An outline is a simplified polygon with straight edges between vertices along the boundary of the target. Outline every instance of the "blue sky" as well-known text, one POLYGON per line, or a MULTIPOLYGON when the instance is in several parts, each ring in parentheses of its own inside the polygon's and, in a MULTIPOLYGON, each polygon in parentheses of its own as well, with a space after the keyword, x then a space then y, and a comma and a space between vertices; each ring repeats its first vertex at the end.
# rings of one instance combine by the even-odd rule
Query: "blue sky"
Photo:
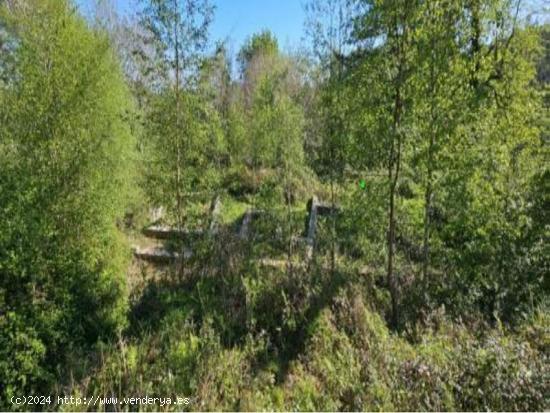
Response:
MULTIPOLYGON (((282 48, 299 46, 303 37, 305 15, 301 0, 211 0, 216 7, 214 23, 211 28, 211 41, 227 39, 230 50, 236 53, 246 38, 256 32, 266 29, 271 30, 277 37, 282 48)), ((120 14, 132 13, 135 9, 136 0, 112 0, 120 14)), ((89 8, 90 0, 76 0, 84 11, 89 8)))
POLYGON ((270 29, 277 37, 281 46, 298 46, 303 35, 304 23, 304 12, 301 0, 215 0, 216 8, 216 13, 212 31, 213 38, 218 39, 229 38, 230 42, 237 49, 248 36, 263 29, 270 29))

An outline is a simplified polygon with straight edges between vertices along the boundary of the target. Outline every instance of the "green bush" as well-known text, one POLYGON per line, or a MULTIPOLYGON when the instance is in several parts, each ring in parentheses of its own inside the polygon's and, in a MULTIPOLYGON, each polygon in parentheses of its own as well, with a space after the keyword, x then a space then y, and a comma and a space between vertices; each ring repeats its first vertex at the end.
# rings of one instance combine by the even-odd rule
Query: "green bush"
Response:
POLYGON ((47 393, 56 382, 69 348, 92 346, 98 338, 116 337, 124 327, 127 308, 125 273, 129 256, 128 247, 115 224, 122 218, 131 180, 134 144, 127 119, 133 108, 120 68, 105 34, 90 28, 68 0, 18 2, 9 8, 4 2, 0 6, 0 25, 14 42, 12 72, 8 72, 8 86, 0 88, 0 165, 0 215, 10 217, 0 234, 0 341, 0 378, 2 397, 0 407, 11 408, 4 398, 14 394, 47 393))

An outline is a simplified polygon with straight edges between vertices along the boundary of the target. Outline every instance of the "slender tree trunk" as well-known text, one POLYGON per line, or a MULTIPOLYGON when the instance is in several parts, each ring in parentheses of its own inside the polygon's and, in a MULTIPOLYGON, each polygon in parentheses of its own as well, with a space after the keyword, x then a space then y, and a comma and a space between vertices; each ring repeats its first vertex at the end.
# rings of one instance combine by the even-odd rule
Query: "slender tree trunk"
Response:
POLYGON ((430 215, 431 208, 432 190, 432 174, 431 167, 428 168, 427 186, 425 192, 425 199, 424 222, 423 247, 423 266, 422 270, 423 280, 426 281, 428 276, 428 271, 430 259, 430 228, 431 224, 430 215))
MULTIPOLYGON (((331 175, 330 179, 331 201, 331 209, 330 213, 331 223, 331 249, 330 253, 331 271, 331 276, 334 277, 336 272, 336 216, 335 212, 336 208, 336 190, 335 192, 336 177, 341 167, 341 154, 338 149, 342 143, 338 139, 338 134, 342 134, 342 124, 339 112, 335 120, 336 127, 333 125, 331 133, 331 175)), ((336 91, 334 95, 335 100, 333 108, 339 109, 341 98, 341 87, 343 68, 343 63, 341 57, 343 46, 341 37, 341 33, 338 34, 338 49, 336 57, 336 74, 332 73, 331 77, 336 77, 336 91)), ((339 17, 341 20, 341 9, 339 17)))
POLYGON ((401 94, 399 86, 396 91, 394 117, 394 135, 392 138, 392 142, 390 156, 390 162, 388 172, 390 187, 389 201, 388 260, 387 281, 390 291, 392 306, 392 313, 391 318, 393 327, 397 327, 398 317, 397 294, 397 284, 394 272, 395 241, 396 237, 395 198, 400 169, 401 135, 399 128, 401 119, 401 94), (393 141, 397 139, 397 148, 393 141))
POLYGON ((477 93, 479 86, 479 78, 478 78, 481 67, 480 55, 481 47, 481 35, 482 31, 481 22, 481 9, 480 0, 471 0, 469 5, 471 17, 471 34, 470 41, 471 53, 470 57, 474 62, 474 66, 471 77, 471 83, 477 93))
POLYGON ((387 281, 390 290, 392 310, 391 319, 392 324, 395 328, 397 324, 397 308, 396 285, 393 263, 394 259, 395 233, 395 216, 394 193, 395 192, 393 183, 391 184, 390 195, 389 218, 388 245, 388 258, 387 281))
POLYGON ((175 51, 175 87, 176 109, 176 115, 175 119, 176 125, 175 137, 176 147, 176 207, 177 223, 178 229, 182 234, 180 255, 179 276, 183 278, 184 269, 185 251, 183 229, 185 224, 184 219, 183 206, 182 181, 182 151, 183 153, 182 143, 180 139, 181 128, 180 115, 180 55, 178 29, 178 0, 174 0, 174 26, 173 30, 175 51))
POLYGON ((292 222, 291 199, 291 195, 288 180, 288 169, 285 165, 285 187, 287 207, 286 209, 287 213, 286 225, 287 229, 288 244, 287 245, 287 258, 288 262, 287 265, 288 275, 292 274, 293 269, 291 260, 292 254, 292 222))
POLYGON ((330 185, 331 189, 331 206, 332 208, 330 213, 331 219, 331 276, 334 277, 336 269, 336 244, 335 240, 336 236, 336 224, 334 211, 335 209, 335 192, 334 185, 335 187, 334 176, 334 170, 331 173, 331 181, 330 185))
MULTIPOLYGON (((397 149, 394 153, 395 161, 389 169, 390 185, 389 219, 388 244, 388 266, 387 281, 389 286, 392 306, 392 324, 395 328, 398 323, 398 301, 397 283, 396 276, 394 272, 395 245, 396 243, 396 212, 395 203, 397 184, 399 178, 400 168, 401 137, 399 136, 400 132, 398 132, 397 143, 397 149)), ((399 125, 397 122, 396 124, 397 128, 399 125)))
POLYGON ((394 328, 398 326, 398 296, 396 276, 394 272, 394 266, 396 235, 396 209, 395 204, 397 184, 399 179, 401 158, 402 141, 401 122, 403 105, 402 90, 402 86, 404 71, 404 65, 402 53, 402 42, 406 32, 399 36, 397 29, 398 25, 396 21, 395 26, 395 35, 397 39, 397 50, 396 50, 398 70, 397 76, 395 80, 395 91, 393 121, 393 128, 390 149, 390 160, 388 168, 388 176, 390 185, 389 204, 388 237, 388 258, 387 281, 390 292, 392 306, 391 323, 394 328))
MULTIPOLYGON (((430 215, 432 206, 433 184, 433 154, 436 137, 435 122, 435 96, 436 92, 435 77, 435 60, 436 46, 434 36, 436 35, 432 32, 431 46, 430 79, 430 114, 429 139, 427 151, 427 170, 425 196, 424 221, 423 248, 423 256, 422 277, 424 282, 427 281, 430 258, 430 234, 431 220, 430 215)), ((430 8, 430 12, 434 12, 430 8)))

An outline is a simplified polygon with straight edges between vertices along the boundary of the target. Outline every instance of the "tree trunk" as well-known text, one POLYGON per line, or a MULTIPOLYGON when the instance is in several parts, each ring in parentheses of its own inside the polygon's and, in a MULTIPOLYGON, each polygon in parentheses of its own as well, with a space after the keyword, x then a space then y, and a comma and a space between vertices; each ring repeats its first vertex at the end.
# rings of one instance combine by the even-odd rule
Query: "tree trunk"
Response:
MULTIPOLYGON (((435 60, 436 46, 434 36, 436 35, 432 33, 430 58, 431 56, 430 73, 430 123, 429 140, 427 152, 427 171, 425 197, 424 220, 423 249, 423 259, 422 274, 423 282, 427 281, 428 272, 430 260, 430 234, 431 218, 430 218, 433 187, 433 153, 436 136, 435 123, 435 97, 436 93, 435 74, 435 60)), ((433 13, 433 10, 429 10, 433 13)))
POLYGON ((387 281, 391 296, 392 308, 391 322, 394 328, 397 327, 398 321, 397 284, 396 277, 394 273, 395 240, 396 225, 395 214, 395 195, 400 172, 401 152, 401 135, 400 128, 402 99, 399 85, 396 90, 394 116, 394 135, 392 139, 389 168, 390 193, 389 208, 388 252, 388 262, 387 281), (397 139, 397 148, 393 141, 397 139))
POLYGON ((430 245, 430 227, 431 223, 430 218, 431 205, 432 191, 432 184, 431 169, 432 168, 428 167, 428 172, 427 185, 425 193, 424 225, 423 244, 423 264, 422 271, 423 281, 427 280, 430 257, 430 245))
POLYGON ((336 233, 336 226, 334 210, 335 210, 335 201, 334 178, 334 173, 331 173, 331 203, 332 209, 330 213, 331 219, 331 276, 334 277, 336 269, 336 250, 335 252, 336 247, 335 243, 336 233))
MULTIPOLYGON (((287 266, 288 274, 291 275, 293 271, 292 262, 291 260, 292 256, 292 221, 291 200, 291 196, 288 180, 288 176, 286 176, 286 180, 285 187, 287 207, 286 209, 287 215, 287 220, 286 218, 287 224, 287 232, 286 236, 288 237, 287 252, 287 261, 288 259, 287 266)), ((288 174, 288 168, 285 172, 286 175, 288 174)))
POLYGON ((389 163, 388 168, 388 175, 390 187, 389 202, 388 243, 388 258, 387 281, 390 292, 392 305, 391 324, 395 329, 398 324, 398 293, 396 276, 394 272, 394 268, 396 228, 395 207, 396 190, 400 172, 402 138, 401 125, 403 104, 402 91, 402 85, 404 73, 404 65, 402 51, 402 46, 403 39, 406 34, 406 30, 400 35, 398 31, 399 26, 396 20, 395 27, 397 66, 398 71, 397 76, 394 80, 395 84, 395 91, 392 135, 391 139, 389 163))
POLYGON ((178 0, 174 0, 174 27, 175 65, 175 87, 176 109, 176 128, 175 132, 176 154, 176 217, 178 229, 181 231, 181 242, 180 261, 178 271, 179 277, 182 278, 184 273, 184 267, 185 253, 183 229, 185 224, 183 209, 182 182, 182 155, 183 151, 182 144, 180 140, 180 129, 181 125, 180 118, 180 59, 179 47, 178 28, 178 0))
POLYGON ((481 6, 479 0, 471 0, 469 5, 471 16, 471 27, 470 48, 471 46, 470 57, 473 60, 474 64, 473 70, 471 76, 471 83, 477 93, 479 87, 479 74, 481 67, 480 53, 481 49, 481 35, 482 31, 481 22, 481 6))

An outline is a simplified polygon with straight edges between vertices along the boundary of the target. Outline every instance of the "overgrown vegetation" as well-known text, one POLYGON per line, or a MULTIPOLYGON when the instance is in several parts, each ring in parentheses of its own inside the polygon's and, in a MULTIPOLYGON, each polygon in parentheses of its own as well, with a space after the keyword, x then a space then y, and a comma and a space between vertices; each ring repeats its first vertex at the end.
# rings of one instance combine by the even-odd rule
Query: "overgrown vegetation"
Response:
POLYGON ((312 0, 306 5, 311 53, 286 52, 268 30, 252 35, 235 57, 222 42, 210 48, 208 29, 216 11, 207 0, 144 0, 134 21, 119 19, 106 2, 98 2, 95 16, 83 18, 71 0, 0 0, 0 408, 7 410, 205 410, 548 410, 549 359, 549 172, 548 168, 550 28, 529 23, 519 2, 504 0, 312 0), (92 406, 57 404, 57 397, 190 397, 186 405, 102 404, 92 406), (131 246, 168 248, 168 263, 148 263, 131 255, 131 246), (53 402, 43 407, 13 403, 12 396, 53 395, 53 402), (312 238, 308 224, 313 195, 323 201, 312 238), (145 236, 152 223, 171 229, 164 241, 145 236))

